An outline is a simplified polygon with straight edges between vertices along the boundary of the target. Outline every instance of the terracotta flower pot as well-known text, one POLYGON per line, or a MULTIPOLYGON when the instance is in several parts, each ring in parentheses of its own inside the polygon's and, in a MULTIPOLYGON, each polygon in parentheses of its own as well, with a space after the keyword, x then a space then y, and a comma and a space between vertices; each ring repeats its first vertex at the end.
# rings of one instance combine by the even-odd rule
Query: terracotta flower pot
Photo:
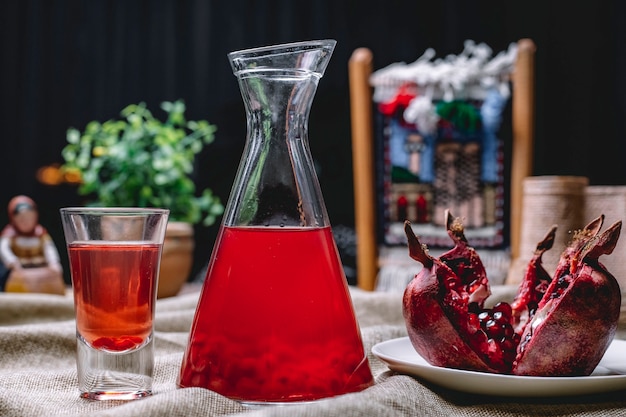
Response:
POLYGON ((182 222, 169 222, 167 226, 163 248, 160 269, 159 282, 157 295, 158 299, 177 295, 181 288, 187 282, 193 264, 194 238, 194 230, 191 224, 182 222))

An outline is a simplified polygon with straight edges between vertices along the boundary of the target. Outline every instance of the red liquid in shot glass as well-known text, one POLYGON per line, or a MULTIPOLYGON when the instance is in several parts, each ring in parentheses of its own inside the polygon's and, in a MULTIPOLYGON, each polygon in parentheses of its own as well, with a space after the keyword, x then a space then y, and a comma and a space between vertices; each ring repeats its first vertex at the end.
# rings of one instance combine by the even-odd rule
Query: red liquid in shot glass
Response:
POLYGON ((279 228, 223 227, 220 234, 199 302, 180 376, 179 385, 204 387, 236 400, 254 402, 283 402, 312 400, 361 390, 371 385, 373 381, 332 235, 330 227, 297 229, 279 228))
POLYGON ((72 283, 74 290, 77 329, 81 337, 94 348, 112 351, 125 351, 142 345, 150 335, 151 331, 160 251, 160 245, 140 242, 135 243, 119 242, 111 243, 73 243, 69 245, 69 254, 72 283))

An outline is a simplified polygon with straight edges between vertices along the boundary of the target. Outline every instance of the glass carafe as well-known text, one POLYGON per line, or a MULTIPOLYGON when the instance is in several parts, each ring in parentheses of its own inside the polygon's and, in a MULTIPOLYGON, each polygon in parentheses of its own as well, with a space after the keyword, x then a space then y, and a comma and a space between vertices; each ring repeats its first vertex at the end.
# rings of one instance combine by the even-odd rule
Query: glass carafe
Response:
POLYGON ((310 152, 307 133, 309 113, 315 92, 335 46, 334 39, 278 45, 233 52, 228 55, 241 90, 247 117, 247 141, 209 264, 193 323, 179 378, 179 386, 208 388, 230 398, 249 404, 282 403, 313 400, 361 390, 371 385, 373 380, 366 355, 310 152))

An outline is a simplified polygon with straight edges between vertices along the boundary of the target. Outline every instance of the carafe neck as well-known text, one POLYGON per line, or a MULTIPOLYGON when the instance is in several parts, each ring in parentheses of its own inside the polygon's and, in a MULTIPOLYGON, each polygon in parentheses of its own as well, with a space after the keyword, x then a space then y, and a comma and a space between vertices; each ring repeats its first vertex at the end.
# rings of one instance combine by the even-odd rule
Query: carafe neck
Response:
POLYGON ((308 117, 319 80, 325 69, 334 45, 334 41, 317 41, 310 43, 291 44, 229 53, 234 72, 238 79, 247 118, 247 141, 224 219, 226 226, 322 227, 330 225, 316 175, 308 141, 308 117))

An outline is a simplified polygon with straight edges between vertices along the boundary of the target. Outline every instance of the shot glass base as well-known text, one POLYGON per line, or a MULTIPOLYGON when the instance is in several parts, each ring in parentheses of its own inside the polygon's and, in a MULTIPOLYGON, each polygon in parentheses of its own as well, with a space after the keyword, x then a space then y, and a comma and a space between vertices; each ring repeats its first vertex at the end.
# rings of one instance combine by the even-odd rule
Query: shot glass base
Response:
POLYGON ((153 346, 154 342, 152 337, 140 348, 122 352, 113 352, 95 349, 89 345, 79 336, 77 340, 77 362, 78 380, 81 397, 92 400, 131 400, 145 397, 152 394, 152 380, 154 356, 153 346))
POLYGON ((93 391, 88 392, 82 392, 80 396, 82 398, 90 400, 106 401, 107 400, 132 400, 146 397, 152 395, 152 391, 137 391, 133 392, 113 391, 104 392, 93 391))

